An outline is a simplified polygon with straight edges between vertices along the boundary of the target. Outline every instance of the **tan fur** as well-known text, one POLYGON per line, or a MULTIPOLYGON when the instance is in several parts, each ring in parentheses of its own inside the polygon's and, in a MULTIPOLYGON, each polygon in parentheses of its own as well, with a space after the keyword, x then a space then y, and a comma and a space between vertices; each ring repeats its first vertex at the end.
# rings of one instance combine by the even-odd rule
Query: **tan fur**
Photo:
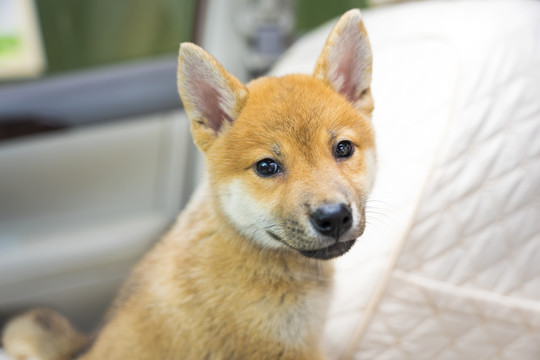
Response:
MULTIPOLYGON (((359 12, 355 10, 344 15, 331 34, 313 75, 291 75, 280 78, 261 78, 245 86, 229 74, 206 52, 192 44, 182 44, 179 59, 179 91, 192 124, 192 132, 196 143, 205 155, 208 171, 207 177, 172 229, 137 266, 119 294, 97 338, 80 360, 119 359, 324 359, 319 343, 332 276, 332 262, 304 257, 299 251, 318 250, 328 245, 327 240, 312 228, 308 217, 321 205, 338 202, 350 204, 354 220, 352 227, 338 242, 353 240, 362 234, 365 224, 364 205, 373 184, 375 169, 375 149, 373 129, 370 120, 373 103, 369 89, 371 74, 371 53, 359 12), (265 157, 279 161, 283 171, 270 178, 258 177, 253 166, 265 157), (337 159, 334 154, 335 145, 342 140, 352 141, 354 152, 350 158, 337 159), (341 59, 340 54, 347 59, 332 67, 331 59, 341 59)), ((33 342, 25 338, 26 330, 4 333, 6 349, 17 341, 33 342)), ((43 360, 60 359, 40 352, 43 360)))
POLYGON ((14 318, 4 330, 2 339, 5 347, 5 351, 17 360, 23 360, 29 358, 35 359, 58 360, 62 360, 71 358, 76 355, 77 351, 83 347, 88 343, 89 339, 82 335, 78 334, 68 321, 59 314, 50 309, 35 309, 14 318))

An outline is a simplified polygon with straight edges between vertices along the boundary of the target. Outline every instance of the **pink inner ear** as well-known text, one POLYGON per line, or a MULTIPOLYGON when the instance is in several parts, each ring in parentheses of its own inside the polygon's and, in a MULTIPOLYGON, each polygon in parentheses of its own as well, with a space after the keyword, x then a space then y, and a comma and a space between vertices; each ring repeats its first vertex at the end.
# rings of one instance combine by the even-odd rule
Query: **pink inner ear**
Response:
POLYGON ((207 122, 207 126, 218 133, 225 120, 232 123, 232 119, 221 107, 222 100, 219 92, 208 83, 201 80, 194 84, 197 94, 196 99, 197 103, 196 106, 199 110, 207 122))
POLYGON ((343 25, 340 33, 334 38, 334 42, 330 48, 328 61, 329 65, 326 76, 330 81, 334 89, 344 96, 351 102, 356 102, 362 95, 364 91, 369 87, 371 66, 371 51, 367 40, 359 27, 359 18, 358 21, 353 21, 343 25))
POLYGON ((353 73, 358 70, 355 65, 359 59, 354 53, 354 48, 349 47, 342 52, 339 64, 336 70, 337 84, 339 87, 338 93, 339 92, 351 102, 355 102, 357 99, 357 95, 359 91, 358 87, 359 85, 357 80, 359 75, 353 73))

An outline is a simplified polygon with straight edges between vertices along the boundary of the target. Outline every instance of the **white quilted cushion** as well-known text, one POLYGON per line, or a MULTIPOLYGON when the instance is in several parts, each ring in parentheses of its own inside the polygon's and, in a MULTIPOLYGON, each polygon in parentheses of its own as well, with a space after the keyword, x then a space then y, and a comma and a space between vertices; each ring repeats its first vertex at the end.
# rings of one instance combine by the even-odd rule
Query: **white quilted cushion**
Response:
MULTIPOLYGON (((336 288, 325 339, 329 357, 379 360, 486 359, 539 360, 540 353, 540 2, 508 0, 504 1, 483 1, 423 2, 363 12, 374 51, 373 91, 376 102, 374 117, 378 138, 380 172, 368 211, 368 230, 357 246, 337 263, 336 288)), ((275 68, 274 73, 310 72, 331 26, 327 24, 298 42, 275 68)))

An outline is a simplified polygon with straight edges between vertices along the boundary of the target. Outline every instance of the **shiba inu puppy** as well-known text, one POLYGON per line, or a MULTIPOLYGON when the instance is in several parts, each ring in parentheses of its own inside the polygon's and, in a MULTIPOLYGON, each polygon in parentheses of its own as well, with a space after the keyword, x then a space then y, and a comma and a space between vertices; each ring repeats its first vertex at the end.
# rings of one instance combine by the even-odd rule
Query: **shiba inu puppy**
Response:
POLYGON ((290 75, 278 78, 260 78, 244 86, 202 49, 190 43, 181 44, 178 68, 178 89, 191 122, 194 141, 206 157, 207 177, 172 229, 137 266, 121 291, 97 336, 91 341, 77 333, 65 319, 50 310, 37 309, 15 318, 3 332, 5 350, 17 359, 33 357, 49 360, 81 359, 88 360, 119 359, 324 359, 320 339, 332 274, 331 259, 346 253, 363 232, 365 225, 365 203, 373 185, 375 172, 375 152, 374 133, 370 121, 373 105, 370 89, 372 60, 370 45, 359 10, 351 10, 344 15, 333 29, 311 75, 290 75))

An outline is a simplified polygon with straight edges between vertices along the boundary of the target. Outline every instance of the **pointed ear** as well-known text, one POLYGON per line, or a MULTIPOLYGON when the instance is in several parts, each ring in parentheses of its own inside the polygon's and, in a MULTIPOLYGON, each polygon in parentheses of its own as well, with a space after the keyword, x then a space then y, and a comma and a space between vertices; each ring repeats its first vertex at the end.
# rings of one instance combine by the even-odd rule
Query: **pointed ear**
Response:
POLYGON ((241 82, 225 70, 216 60, 200 47, 190 43, 182 43, 180 47, 178 64, 177 83, 180 96, 187 114, 192 124, 192 132, 196 143, 202 151, 206 151, 223 128, 227 126, 235 120, 244 104, 247 97, 247 90, 241 82))
POLYGON ((325 81, 337 92, 344 96, 359 110, 366 110, 371 111, 373 106, 370 91, 372 67, 372 55, 370 43, 362 19, 359 9, 354 9, 345 13, 334 27, 329 36, 315 67, 314 76, 325 81))

